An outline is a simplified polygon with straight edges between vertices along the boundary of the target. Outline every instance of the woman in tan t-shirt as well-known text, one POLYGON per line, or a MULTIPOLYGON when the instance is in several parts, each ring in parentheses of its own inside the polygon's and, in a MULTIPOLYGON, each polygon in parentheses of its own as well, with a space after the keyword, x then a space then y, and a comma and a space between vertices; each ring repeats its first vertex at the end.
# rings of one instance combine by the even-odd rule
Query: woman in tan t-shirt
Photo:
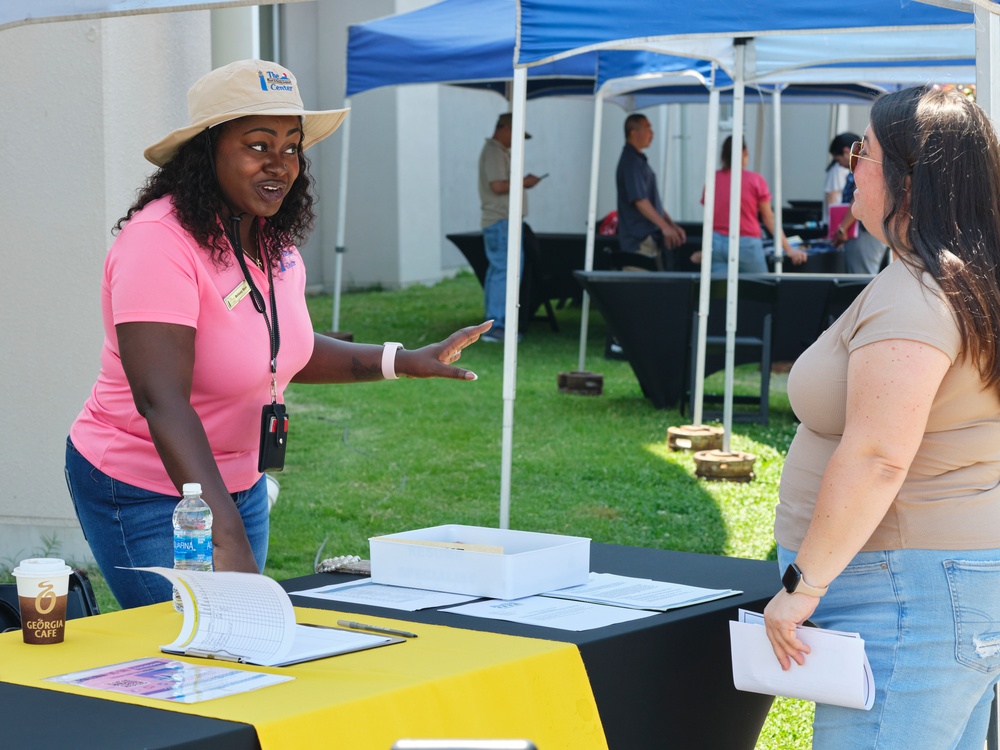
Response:
POLYGON ((852 147, 850 163, 857 185, 853 213, 873 235, 888 244, 900 259, 878 275, 841 318, 798 360, 789 376, 789 398, 801 423, 785 461, 775 525, 783 587, 765 609, 767 635, 784 670, 809 661, 809 648, 795 632, 808 619, 821 627, 861 633, 875 679, 875 706, 869 711, 817 704, 813 748, 983 748, 994 686, 1000 674, 1000 215, 1000 145, 990 121, 980 108, 957 92, 918 87, 888 95, 875 102, 864 139, 852 147))

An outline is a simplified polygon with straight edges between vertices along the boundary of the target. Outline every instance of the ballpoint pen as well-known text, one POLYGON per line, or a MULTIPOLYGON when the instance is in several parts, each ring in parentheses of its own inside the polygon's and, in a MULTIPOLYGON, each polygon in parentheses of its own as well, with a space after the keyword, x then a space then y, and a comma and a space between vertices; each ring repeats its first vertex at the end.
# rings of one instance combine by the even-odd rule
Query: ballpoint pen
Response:
POLYGON ((397 636, 407 638, 414 638, 419 637, 414 633, 376 625, 344 620, 338 620, 337 624, 343 627, 352 629, 397 636))

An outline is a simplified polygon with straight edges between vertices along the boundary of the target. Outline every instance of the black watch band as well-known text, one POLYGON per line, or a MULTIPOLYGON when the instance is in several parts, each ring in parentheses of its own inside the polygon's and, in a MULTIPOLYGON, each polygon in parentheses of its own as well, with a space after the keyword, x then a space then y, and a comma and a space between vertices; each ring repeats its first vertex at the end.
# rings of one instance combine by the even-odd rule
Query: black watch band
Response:
POLYGON ((786 591, 790 594, 800 593, 817 597, 822 597, 828 590, 828 586, 821 587, 816 587, 807 583, 799 567, 793 562, 786 569, 782 577, 782 583, 786 591))

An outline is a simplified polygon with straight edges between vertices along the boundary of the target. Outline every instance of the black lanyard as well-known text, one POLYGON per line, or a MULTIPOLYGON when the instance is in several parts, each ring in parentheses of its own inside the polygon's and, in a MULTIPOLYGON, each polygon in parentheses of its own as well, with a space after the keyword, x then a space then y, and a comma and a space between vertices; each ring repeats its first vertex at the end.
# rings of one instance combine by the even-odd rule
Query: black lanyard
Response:
POLYGON ((269 294, 271 306, 271 314, 269 318, 263 296, 252 279, 245 259, 240 234, 240 224, 242 215, 232 215, 230 219, 230 227, 229 238, 234 251, 250 290, 250 295, 254 308, 263 315, 269 333, 270 343, 271 396, 273 404, 277 399, 276 360, 280 344, 280 334, 278 322, 272 267, 269 259, 263 251, 263 247, 259 245, 258 251, 262 260, 266 264, 269 286, 269 294))

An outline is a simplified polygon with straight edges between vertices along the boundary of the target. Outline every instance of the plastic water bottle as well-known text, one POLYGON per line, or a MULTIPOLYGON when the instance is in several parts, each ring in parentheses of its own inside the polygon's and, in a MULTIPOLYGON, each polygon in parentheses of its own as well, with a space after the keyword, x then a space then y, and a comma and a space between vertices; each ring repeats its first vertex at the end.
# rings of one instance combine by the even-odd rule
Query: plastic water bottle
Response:
MULTIPOLYGON (((201 485, 197 483, 185 483, 182 488, 182 498, 175 508, 172 519, 174 532, 174 568, 181 570, 211 571, 213 567, 212 528, 213 518, 211 509, 201 496, 201 485)), ((183 603, 176 586, 173 591, 174 608, 179 612, 183 612, 183 603)))

